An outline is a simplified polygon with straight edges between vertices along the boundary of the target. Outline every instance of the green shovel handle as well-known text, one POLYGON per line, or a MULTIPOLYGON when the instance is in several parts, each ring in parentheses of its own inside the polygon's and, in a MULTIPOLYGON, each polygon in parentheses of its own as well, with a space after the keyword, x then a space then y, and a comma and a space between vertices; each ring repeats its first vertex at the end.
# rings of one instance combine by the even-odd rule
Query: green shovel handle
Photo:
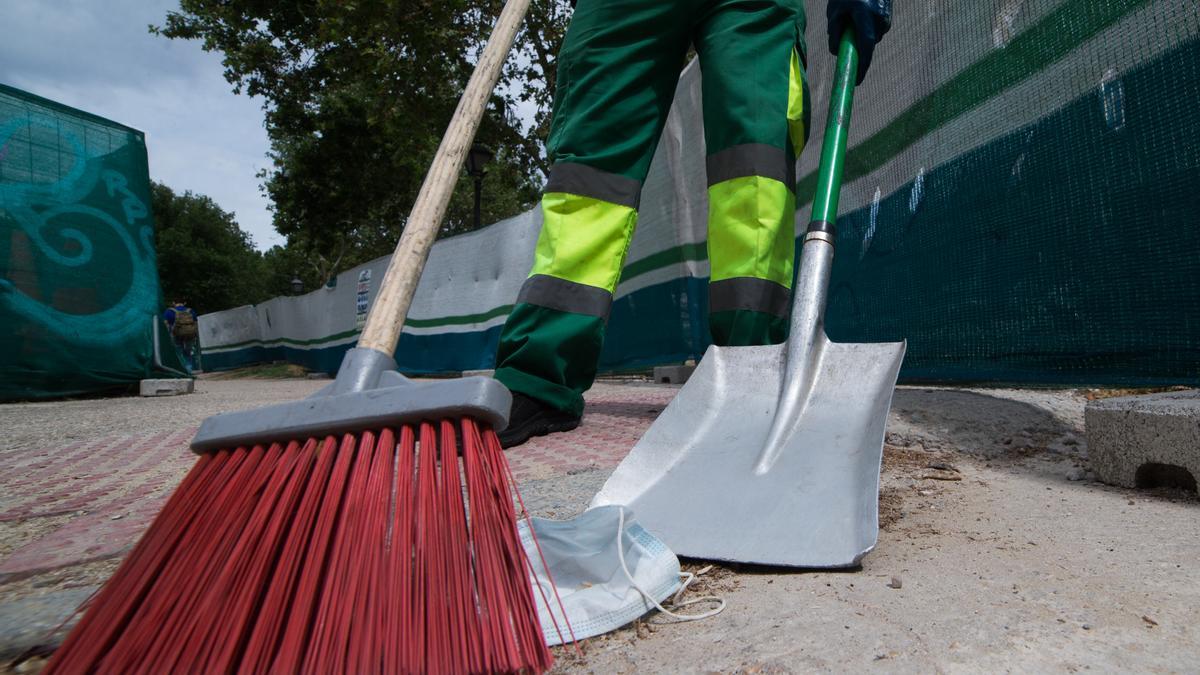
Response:
POLYGON ((823 231, 833 236, 837 215, 839 195, 844 165, 858 61, 858 55, 854 45, 852 29, 848 27, 842 34, 835 72, 835 77, 825 132, 809 231, 823 231))

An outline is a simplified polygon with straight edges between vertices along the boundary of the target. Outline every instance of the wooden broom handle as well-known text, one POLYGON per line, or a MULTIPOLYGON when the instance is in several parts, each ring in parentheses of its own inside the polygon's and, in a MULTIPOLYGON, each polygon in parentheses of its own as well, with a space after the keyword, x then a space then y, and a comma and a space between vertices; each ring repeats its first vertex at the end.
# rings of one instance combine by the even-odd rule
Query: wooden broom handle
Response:
POLYGON ((393 355, 430 250, 436 238, 463 163, 515 37, 531 0, 507 0, 491 36, 467 85, 422 186, 383 279, 357 345, 393 355))

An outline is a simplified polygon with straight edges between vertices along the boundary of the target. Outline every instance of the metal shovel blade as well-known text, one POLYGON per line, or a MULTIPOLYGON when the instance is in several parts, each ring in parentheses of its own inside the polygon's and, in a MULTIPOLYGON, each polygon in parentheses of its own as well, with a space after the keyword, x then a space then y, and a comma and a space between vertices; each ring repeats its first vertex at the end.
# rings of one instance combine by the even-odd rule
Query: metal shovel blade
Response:
POLYGON ((856 565, 877 542, 879 480, 885 422, 906 344, 842 344, 829 342, 822 334, 807 400, 799 402, 799 414, 786 427, 778 448, 768 449, 768 438, 784 398, 780 396, 786 371, 786 345, 710 348, 685 386, 618 467, 591 504, 627 504, 647 529, 656 534, 677 554, 696 558, 803 567, 847 567, 856 565))
POLYGON ((879 481, 885 423, 906 344, 902 343, 862 344, 832 343, 824 333, 824 318, 836 238, 835 224, 857 65, 853 34, 848 28, 841 38, 810 223, 804 242, 794 290, 788 342, 774 347, 711 347, 686 385, 612 474, 591 505, 625 504, 677 554, 708 559, 803 567, 847 567, 856 565, 877 543, 879 481))

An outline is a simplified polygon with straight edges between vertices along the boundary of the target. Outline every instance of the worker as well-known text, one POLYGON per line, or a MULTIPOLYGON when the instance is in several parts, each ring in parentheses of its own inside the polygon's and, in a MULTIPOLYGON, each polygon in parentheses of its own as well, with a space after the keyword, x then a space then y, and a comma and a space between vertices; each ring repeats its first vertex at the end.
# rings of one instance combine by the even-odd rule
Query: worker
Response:
POLYGON ((198 335, 197 317, 193 309, 188 306, 185 299, 177 299, 163 312, 163 318, 166 322, 178 350, 184 360, 189 371, 195 370, 195 348, 198 335))
MULTIPOLYGON (((694 45, 701 67, 708 195, 709 323, 714 344, 726 346, 764 345, 786 341, 794 259, 795 163, 808 137, 811 103, 805 79, 804 0, 579 0, 557 60, 557 82, 547 147, 552 166, 542 200, 543 222, 532 267, 499 338, 495 377, 514 394, 509 426, 499 436, 504 448, 521 444, 533 436, 575 429, 582 419, 583 393, 593 384, 613 296, 635 226, 642 185, 667 116, 689 45, 694 45)), ((829 46, 835 55, 843 31, 852 26, 859 57, 858 82, 868 70, 875 45, 890 26, 891 0, 829 0, 827 7, 829 46)))

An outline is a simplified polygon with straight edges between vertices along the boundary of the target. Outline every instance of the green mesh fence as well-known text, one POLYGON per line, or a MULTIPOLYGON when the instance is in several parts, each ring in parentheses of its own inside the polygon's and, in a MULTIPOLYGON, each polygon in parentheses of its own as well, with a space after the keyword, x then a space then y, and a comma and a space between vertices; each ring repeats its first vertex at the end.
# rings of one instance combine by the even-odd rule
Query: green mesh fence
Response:
POLYGON ((161 302, 155 260, 146 149, 141 132, 0 84, 0 400, 38 398, 86 393, 134 383, 156 371, 156 360, 181 375, 183 368, 162 326, 156 327, 161 302))
MULTIPOLYGON (((920 96, 900 111, 857 107, 854 115, 869 127, 851 146, 847 174, 863 206, 841 216, 827 327, 835 341, 909 340, 903 379, 1147 385, 1200 383, 1200 6, 1194 1, 1074 0, 979 3, 987 7, 943 6, 934 23, 891 52, 901 63, 880 62, 875 77, 897 67, 920 96), (950 73, 952 60, 969 56, 966 67, 950 73)), ((899 10, 898 20, 914 20, 913 11, 899 10)))

